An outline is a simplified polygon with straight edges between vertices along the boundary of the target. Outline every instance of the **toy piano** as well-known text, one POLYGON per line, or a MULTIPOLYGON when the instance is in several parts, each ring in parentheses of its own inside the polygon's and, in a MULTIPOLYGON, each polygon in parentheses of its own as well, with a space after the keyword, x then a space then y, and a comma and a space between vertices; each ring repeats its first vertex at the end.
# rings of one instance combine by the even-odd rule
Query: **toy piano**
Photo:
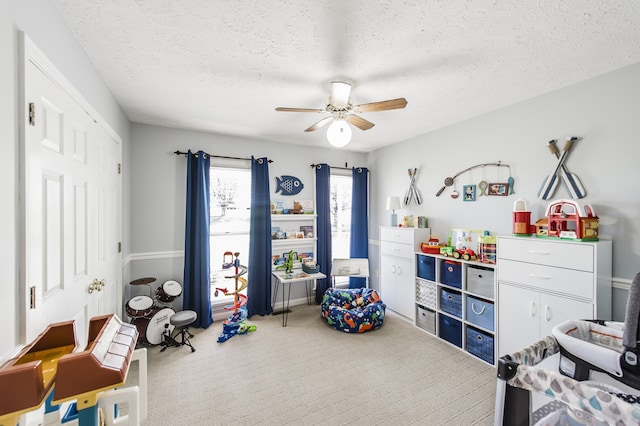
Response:
POLYGON ((56 406, 66 401, 75 400, 78 412, 78 418, 80 426, 98 424, 97 405, 98 395, 102 392, 124 385, 138 335, 136 326, 124 323, 113 314, 91 318, 89 325, 88 343, 86 350, 78 352, 74 326, 72 321, 51 324, 31 343, 24 348, 16 357, 4 364, 0 370, 0 388, 10 390, 5 397, 0 398, 0 426, 15 426, 22 414, 35 410, 46 402, 48 411, 54 410, 50 406, 56 406))

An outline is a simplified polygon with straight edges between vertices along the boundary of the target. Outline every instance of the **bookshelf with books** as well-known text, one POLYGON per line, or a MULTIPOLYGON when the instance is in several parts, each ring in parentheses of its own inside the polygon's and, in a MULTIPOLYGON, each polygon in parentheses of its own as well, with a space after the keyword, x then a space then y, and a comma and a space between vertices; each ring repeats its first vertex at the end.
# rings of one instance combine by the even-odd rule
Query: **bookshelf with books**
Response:
POLYGON ((292 251, 298 261, 294 264, 296 268, 301 268, 303 260, 311 261, 316 258, 316 237, 315 233, 316 225, 316 217, 315 213, 302 213, 296 214, 272 213, 271 217, 272 227, 272 244, 273 268, 284 262, 285 257, 292 251))

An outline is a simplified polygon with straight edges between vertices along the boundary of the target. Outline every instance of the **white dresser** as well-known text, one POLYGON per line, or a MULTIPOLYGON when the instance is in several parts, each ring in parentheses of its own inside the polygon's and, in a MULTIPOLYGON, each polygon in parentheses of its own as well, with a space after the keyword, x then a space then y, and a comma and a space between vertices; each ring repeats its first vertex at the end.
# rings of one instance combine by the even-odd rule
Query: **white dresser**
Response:
POLYGON ((612 299, 611 295, 612 241, 584 242, 523 237, 498 237, 497 250, 498 296, 497 296, 499 340, 498 344, 499 356, 512 353, 532 344, 551 333, 552 328, 559 323, 573 319, 611 319, 612 299))
POLYGON ((415 286, 416 252, 420 251, 420 244, 429 240, 430 228, 414 228, 380 227, 380 283, 381 297, 388 308, 415 322, 415 286))

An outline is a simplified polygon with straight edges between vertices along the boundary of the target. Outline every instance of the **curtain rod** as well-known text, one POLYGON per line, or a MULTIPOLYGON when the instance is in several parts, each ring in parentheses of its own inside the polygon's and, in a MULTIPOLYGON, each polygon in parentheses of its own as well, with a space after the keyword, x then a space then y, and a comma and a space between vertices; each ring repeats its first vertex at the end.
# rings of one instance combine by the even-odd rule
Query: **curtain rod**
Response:
MULTIPOLYGON (((213 155, 205 152, 204 154, 210 157, 217 158, 240 160, 250 161, 251 159, 252 158, 247 158, 235 157, 227 156, 213 155)), ((174 153, 174 154, 179 155, 183 155, 187 156, 188 152, 182 152, 178 150, 177 149, 174 153)), ((268 163, 272 163, 273 161, 274 160, 268 159, 268 163)))
MULTIPOLYGON (((352 170, 352 168, 347 167, 347 163, 345 163, 345 167, 337 167, 331 166, 329 165, 330 168, 346 170, 352 170)), ((311 164, 310 167, 314 168, 319 165, 317 164, 311 164)))

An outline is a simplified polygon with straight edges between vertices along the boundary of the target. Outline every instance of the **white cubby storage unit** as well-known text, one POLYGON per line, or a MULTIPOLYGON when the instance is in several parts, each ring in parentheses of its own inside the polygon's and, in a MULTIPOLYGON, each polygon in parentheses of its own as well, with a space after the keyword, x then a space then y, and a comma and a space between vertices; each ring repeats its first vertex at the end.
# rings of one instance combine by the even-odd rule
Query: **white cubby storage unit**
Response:
POLYGON ((416 326, 494 366, 497 352, 496 290, 496 265, 447 257, 441 255, 417 252, 416 257, 416 290, 415 294, 416 326))
MULTIPOLYGON (((274 239, 272 234, 272 255, 281 257, 291 250, 298 253, 299 257, 303 253, 311 253, 312 258, 316 259, 316 233, 317 227, 315 214, 271 214, 272 229, 279 228, 281 233, 293 233, 293 238, 288 238, 274 239), (300 226, 307 226, 312 227, 313 231, 312 236, 304 236, 299 238, 295 235, 300 232, 300 226)), ((301 262, 295 264, 296 268, 301 268, 301 262)), ((276 266, 272 263, 272 267, 274 270, 276 266)))

